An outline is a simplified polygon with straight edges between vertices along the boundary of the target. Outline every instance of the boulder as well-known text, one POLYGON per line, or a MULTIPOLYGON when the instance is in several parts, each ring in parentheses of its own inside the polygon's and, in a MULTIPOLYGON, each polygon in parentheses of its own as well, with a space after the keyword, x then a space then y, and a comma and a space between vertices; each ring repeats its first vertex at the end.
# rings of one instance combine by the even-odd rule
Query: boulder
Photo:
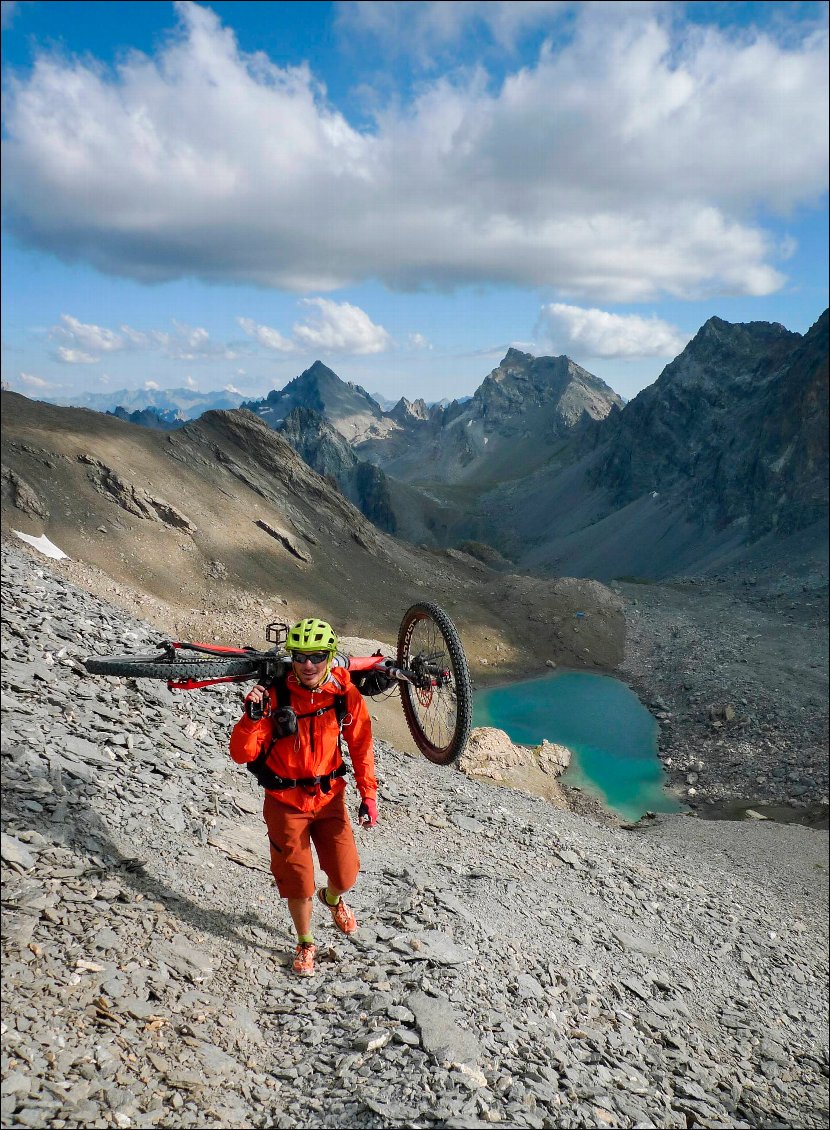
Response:
POLYGON ((553 776, 559 776, 570 766, 572 755, 571 750, 560 744, 550 742, 545 738, 538 748, 539 763, 540 768, 553 776))
POLYGON ((514 744, 504 731, 491 727, 479 727, 472 730, 466 748, 459 759, 455 764, 456 768, 467 776, 484 777, 496 781, 504 781, 509 771, 521 767, 528 767, 534 765, 536 761, 534 751, 529 748, 514 744))

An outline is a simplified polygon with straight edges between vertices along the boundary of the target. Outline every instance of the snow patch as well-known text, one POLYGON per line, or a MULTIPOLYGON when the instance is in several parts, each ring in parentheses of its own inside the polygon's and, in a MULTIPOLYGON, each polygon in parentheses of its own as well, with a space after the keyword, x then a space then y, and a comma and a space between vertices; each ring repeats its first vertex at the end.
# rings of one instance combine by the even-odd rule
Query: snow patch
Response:
POLYGON ((14 530, 15 535, 32 546, 46 556, 58 560, 66 558, 68 559, 68 555, 50 541, 45 534, 39 538, 14 530))

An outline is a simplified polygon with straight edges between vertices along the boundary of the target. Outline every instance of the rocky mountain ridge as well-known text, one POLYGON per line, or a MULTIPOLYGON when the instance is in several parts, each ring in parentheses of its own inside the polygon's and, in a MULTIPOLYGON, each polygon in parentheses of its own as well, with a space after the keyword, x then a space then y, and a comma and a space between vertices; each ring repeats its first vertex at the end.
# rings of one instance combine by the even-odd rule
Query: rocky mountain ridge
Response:
POLYGON ((529 569, 568 572, 608 579, 617 575, 647 578, 716 573, 739 566, 747 572, 788 558, 798 544, 802 558, 795 568, 827 568, 828 315, 826 311, 804 337, 768 323, 733 325, 713 318, 654 384, 598 424, 589 424, 576 443, 566 441, 551 452, 548 465, 521 481, 502 484, 478 496, 490 530, 504 530, 500 550, 529 569), (508 529, 498 520, 506 510, 513 516, 508 529))
POLYGON ((597 435, 604 449, 589 478, 607 491, 615 506, 622 507, 651 490, 679 490, 693 520, 719 528, 745 520, 752 541, 775 527, 785 534, 804 527, 826 515, 828 448, 827 388, 828 380, 828 315, 826 311, 803 338, 775 324, 758 322, 735 326, 712 317, 675 361, 597 435))
POLYGON ((361 387, 345 382, 319 361, 286 386, 250 407, 271 426, 281 430, 310 466, 330 480, 380 528, 418 544, 451 547, 473 541, 485 544, 520 568, 550 574, 572 573, 606 580, 622 576, 661 578, 675 574, 711 574, 742 561, 746 570, 788 555, 799 531, 812 528, 810 561, 826 560, 828 435, 827 403, 828 317, 826 311, 805 336, 773 323, 732 324, 712 317, 656 381, 626 405, 606 384, 566 358, 535 357, 512 348, 467 402, 431 405, 403 398, 387 413, 361 387))
MULTIPOLYGON (((791 535, 812 527, 812 558, 826 561, 828 316, 826 311, 805 336, 773 323, 732 324, 712 317, 656 381, 626 405, 602 382, 566 358, 535 358, 512 348, 466 404, 432 405, 400 399, 381 430, 373 423, 364 439, 350 441, 359 459, 376 463, 384 471, 383 492, 398 533, 425 544, 456 545, 471 539, 488 544, 521 567, 550 574, 565 572, 610 579, 616 576, 666 577, 675 573, 711 573, 742 560, 748 568, 791 552, 791 535), (396 496, 398 482, 419 490, 396 496)), ((325 457, 313 436, 301 441, 306 458, 318 469, 325 457)), ((345 458, 336 480, 357 500, 345 458)))
POLYGON ((392 504, 388 477, 376 465, 358 459, 353 447, 333 425, 329 424, 325 416, 311 408, 295 406, 281 422, 278 431, 311 468, 334 485, 380 529, 393 534, 397 532, 397 518, 392 504))
POLYGON ((461 506, 446 499, 438 499, 414 486, 388 476, 377 464, 358 458, 355 450, 325 416, 311 408, 293 408, 276 429, 312 469, 338 490, 381 530, 419 545, 443 545, 449 542, 478 538, 482 531, 482 525, 461 506))

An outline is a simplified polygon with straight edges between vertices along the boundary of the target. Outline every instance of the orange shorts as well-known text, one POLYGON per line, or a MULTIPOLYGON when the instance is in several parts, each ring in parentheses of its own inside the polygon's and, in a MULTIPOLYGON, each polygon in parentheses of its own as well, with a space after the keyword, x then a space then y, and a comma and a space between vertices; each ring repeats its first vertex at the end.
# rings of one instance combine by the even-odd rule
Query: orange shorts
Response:
POLYGON ((355 884, 359 870, 359 860, 351 824, 345 807, 345 789, 330 799, 325 798, 322 805, 314 811, 303 812, 284 804, 269 794, 265 796, 263 814, 268 830, 271 870, 282 898, 305 898, 315 894, 315 870, 311 844, 315 846, 321 869, 325 872, 331 886, 339 891, 347 891, 355 884))

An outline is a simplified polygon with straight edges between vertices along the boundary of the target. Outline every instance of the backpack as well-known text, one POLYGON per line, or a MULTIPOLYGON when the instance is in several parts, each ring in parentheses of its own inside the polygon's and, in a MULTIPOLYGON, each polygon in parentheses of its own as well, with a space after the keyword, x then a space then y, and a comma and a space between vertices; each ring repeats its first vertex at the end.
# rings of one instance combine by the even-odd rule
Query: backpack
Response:
POLYGON ((261 787, 271 791, 279 791, 300 786, 309 790, 319 785, 321 793, 325 795, 330 791, 332 780, 346 775, 349 771, 344 761, 341 741, 343 722, 347 712, 345 691, 337 693, 333 704, 298 716, 291 707, 286 674, 270 682, 276 692, 277 708, 273 715, 274 739, 268 746, 264 746, 257 758, 245 766, 252 773, 261 787), (341 757, 341 764, 331 773, 311 778, 293 779, 281 777, 267 766, 267 759, 277 739, 296 733, 298 719, 317 717, 333 709, 339 726, 338 747, 341 757))

